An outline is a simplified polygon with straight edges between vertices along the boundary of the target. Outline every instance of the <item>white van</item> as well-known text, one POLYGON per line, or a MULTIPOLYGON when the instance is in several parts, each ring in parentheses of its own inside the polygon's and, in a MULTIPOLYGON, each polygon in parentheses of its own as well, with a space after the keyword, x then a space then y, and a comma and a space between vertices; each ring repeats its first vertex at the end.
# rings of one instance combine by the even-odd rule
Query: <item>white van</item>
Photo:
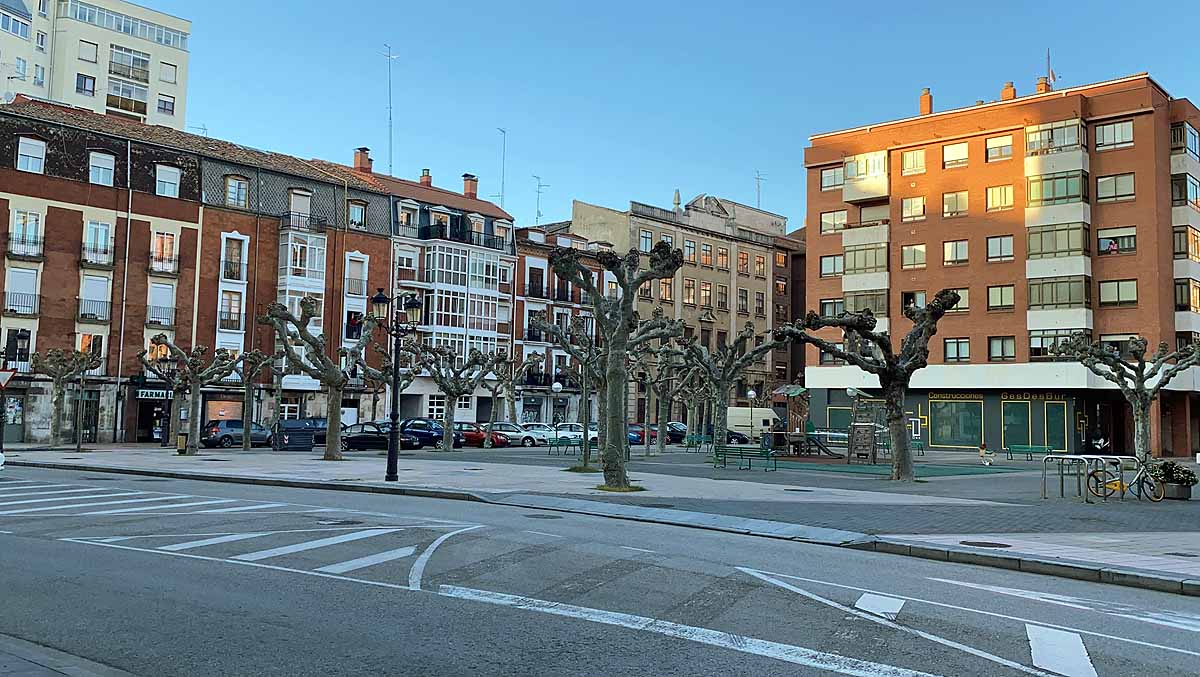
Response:
POLYGON ((760 441, 763 431, 771 431, 780 419, 774 410, 769 407, 729 407, 727 415, 727 430, 739 432, 748 436, 755 442, 760 441))

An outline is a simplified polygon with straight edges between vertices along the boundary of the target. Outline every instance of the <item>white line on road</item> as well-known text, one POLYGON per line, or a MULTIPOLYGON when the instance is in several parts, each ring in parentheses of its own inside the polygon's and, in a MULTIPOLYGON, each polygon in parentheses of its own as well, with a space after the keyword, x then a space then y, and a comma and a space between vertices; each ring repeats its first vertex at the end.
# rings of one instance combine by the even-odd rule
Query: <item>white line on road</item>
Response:
POLYGON ((1098 677, 1081 637, 1078 634, 1032 624, 1025 624, 1034 665, 1068 677, 1098 677))
POLYGON ((3 499, 26 496, 43 496, 63 494, 102 491, 104 489, 90 488, 60 489, 49 491, 42 491, 43 487, 24 487, 24 489, 30 489, 30 491, 2 495, 3 499))
POLYGON ((869 593, 864 593, 855 603, 855 607, 866 612, 887 618, 894 621, 897 617, 906 601, 897 598, 869 593))
POLYGON ((264 504, 226 508, 214 509, 197 511, 197 514, 222 513, 227 513, 240 512, 286 506, 289 504, 283 503, 264 503, 264 504))
POLYGON ((346 542, 354 541, 399 531, 401 529, 389 528, 387 529, 370 529, 286 546, 248 553, 236 556, 232 559, 246 561, 255 561, 316 549, 346 542))
POLYGON ((810 599, 872 622, 946 646, 1018 671, 1043 677, 1054 677, 1049 674, 970 646, 907 626, 857 610, 785 582, 765 573, 746 567, 735 567, 742 572, 810 599))
POLYGON ((214 499, 210 500, 165 505, 117 509, 80 513, 85 516, 94 515, 99 515, 122 514, 170 509, 175 509, 196 506, 227 503, 236 501, 236 499, 214 499))
POLYGON ((640 616, 492 592, 451 586, 440 586, 440 595, 532 611, 649 632, 703 644, 770 658, 808 667, 849 675, 864 677, 926 677, 928 673, 826 653, 806 648, 640 616))
POLYGON ((522 531, 526 533, 545 536, 555 538, 564 538, 563 536, 544 532, 527 530, 522 531))
MULTIPOLYGON (((182 498, 178 496, 164 496, 160 497, 156 497, 137 499, 128 499, 116 501, 106 501, 52 506, 5 511, 0 513, 0 515, 13 515, 52 511, 77 508, 86 508, 107 505, 139 503, 155 501, 170 500, 182 498)), ((136 492, 133 494, 114 494, 109 496, 137 495, 142 492, 136 492)), ((52 517, 67 516, 75 516, 73 515, 55 515, 52 517)))
POLYGON ((620 548, 629 550, 634 551, 648 553, 653 553, 656 551, 646 549, 628 546, 619 546, 620 548))
MULTIPOLYGON (((240 541, 267 535, 269 532, 261 532, 257 533, 249 533, 231 534, 219 536, 158 547, 157 549, 174 552, 223 543, 240 541)), ((112 542, 112 539, 102 539, 106 542, 112 542)))
POLYGON ((334 574, 342 574, 375 565, 408 557, 415 553, 416 548, 412 546, 400 548, 379 553, 318 568, 316 571, 334 574))
MULTIPOLYGON (((0 492, 4 492, 22 490, 56 488, 77 486, 79 485, 63 484, 51 484, 45 485, 34 483, 23 483, 23 486, 17 486, 9 483, 0 484, 0 492)), ((92 488, 94 491, 96 488, 92 488)))
POLYGON ((410 570, 409 579, 409 588, 413 590, 421 590, 421 585, 424 571, 427 564, 434 552, 440 545, 453 536, 469 531, 480 528, 485 525, 476 525, 447 533, 434 540, 420 555, 410 570))
POLYGON ((99 499, 121 496, 143 495, 147 492, 134 492, 114 493, 98 494, 91 496, 67 496, 54 498, 34 499, 26 499, 18 501, 14 501, 0 502, 0 506, 51 502, 60 501, 99 499))

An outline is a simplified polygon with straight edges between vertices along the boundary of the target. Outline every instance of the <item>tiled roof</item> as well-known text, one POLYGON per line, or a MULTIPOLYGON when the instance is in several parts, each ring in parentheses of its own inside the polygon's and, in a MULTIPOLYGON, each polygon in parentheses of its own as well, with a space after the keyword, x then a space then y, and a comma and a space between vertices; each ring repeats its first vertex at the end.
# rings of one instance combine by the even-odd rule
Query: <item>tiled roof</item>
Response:
MULTIPOLYGON (((226 161, 330 183, 336 182, 332 177, 316 168, 319 162, 307 161, 291 156, 257 149, 214 138, 192 134, 161 125, 149 125, 139 122, 54 103, 18 96, 12 103, 0 106, 0 112, 133 140, 226 161)), ((372 192, 386 192, 374 183, 363 180, 353 172, 338 173, 354 188, 372 192)))
POLYGON ((357 180, 368 182, 378 191, 385 192, 398 197, 410 199, 429 204, 440 205, 468 213, 476 213, 490 217, 512 221, 513 217, 494 203, 445 189, 423 185, 419 183, 382 174, 359 171, 347 166, 318 160, 312 162, 331 172, 353 177, 357 180))

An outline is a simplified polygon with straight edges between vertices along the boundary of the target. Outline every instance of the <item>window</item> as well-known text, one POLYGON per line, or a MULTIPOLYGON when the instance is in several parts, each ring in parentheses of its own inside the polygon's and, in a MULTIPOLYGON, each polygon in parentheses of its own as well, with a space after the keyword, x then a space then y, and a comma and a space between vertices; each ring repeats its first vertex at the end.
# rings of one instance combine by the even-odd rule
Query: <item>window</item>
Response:
POLYGON ((844 254, 844 274, 852 274, 882 272, 887 272, 887 243, 880 243, 847 247, 844 254))
POLYGON ((837 210, 839 211, 825 212, 821 213, 821 233, 837 232, 843 230, 847 221, 847 210, 837 210))
POLYGON ((660 241, 666 243, 673 248, 673 236, 669 234, 665 233, 660 233, 660 241))
POLYGON ((1176 332, 1176 350, 1182 350, 1193 344, 1200 342, 1200 333, 1196 332, 1176 332))
POLYGON ((1090 253, 1089 227, 1081 222, 1029 227, 1027 231, 1027 259, 1052 258, 1056 257, 1086 255, 1090 253))
POLYGON ((749 275, 749 254, 743 251, 738 253, 737 273, 749 275))
POLYGON ((762 255, 756 255, 754 262, 754 274, 759 277, 766 277, 766 257, 762 255))
POLYGON ((958 362, 970 362, 970 345, 969 338, 945 338, 944 345, 945 362, 949 363, 958 362))
POLYGON ((1097 177, 1097 202, 1110 202, 1130 200, 1134 199, 1134 173, 1128 173, 1110 176, 1097 177))
POLYGON ((843 255, 829 255, 820 257, 820 269, 819 276, 823 278, 841 276, 844 272, 844 260, 843 255))
POLYGON ((366 217, 367 207, 366 203, 358 202, 350 202, 348 206, 349 210, 349 224, 351 228, 361 229, 365 229, 366 225, 366 217))
POLYGON ((43 174, 46 146, 44 141, 27 137, 19 137, 16 169, 22 171, 43 174))
POLYGON ((1091 297, 1090 278, 1085 276, 1042 278, 1028 281, 1028 309, 1035 310, 1073 308, 1088 308, 1091 304, 1091 297))
POLYGON ((1173 254, 1175 259, 1187 259, 1200 262, 1200 230, 1187 226, 1175 226, 1173 230, 1174 236, 1174 243, 1173 254))
POLYGON ((833 190, 842 188, 844 181, 844 173, 842 165, 833 168, 821 169, 821 190, 833 190))
POLYGON ((717 295, 716 306, 718 309, 727 310, 729 306, 729 301, 728 286, 720 283, 717 287, 717 295))
POLYGON ((653 289, 652 281, 647 281, 638 288, 638 296, 640 299, 651 300, 653 297, 652 293, 653 289))
POLYGON ((1009 235, 999 236, 988 237, 986 241, 987 247, 987 262, 1000 262, 1011 261, 1014 259, 1013 248, 1013 236, 1009 235))
POLYGON ((175 97, 167 95, 161 94, 158 96, 157 107, 157 112, 164 115, 173 116, 175 112, 175 97))
POLYGON ((1115 228, 1101 229, 1097 231, 1098 243, 1097 254, 1101 256, 1116 254, 1124 254, 1136 252, 1136 227, 1124 227, 1122 228, 1115 228))
POLYGON ((696 283, 695 279, 685 278, 683 280, 683 304, 694 305, 696 304, 696 283))
MULTIPOLYGON (((16 17, 0 12, 0 31, 7 32, 26 40, 29 38, 30 25, 25 21, 16 17)), ((23 2, 20 6, 24 8, 23 2)))
MULTIPOLYGON (((280 275, 284 274, 316 280, 324 280, 325 272, 325 241, 323 237, 291 232, 285 237, 281 236, 281 264, 280 275)), ((436 272, 431 281, 455 284, 465 284, 465 261, 448 255, 439 248, 426 252, 426 270, 436 272), (455 269, 457 264, 462 266, 461 272, 455 269), (440 260, 441 266, 435 263, 440 260)))
POLYGON ((673 302, 673 278, 665 278, 659 280, 659 297, 662 302, 673 302))
POLYGON ((1195 280, 1187 279, 1176 279, 1174 282, 1175 300, 1175 311, 1187 311, 1200 313, 1200 283, 1195 280))
POLYGON ((37 51, 45 53, 47 46, 47 39, 48 37, 46 33, 42 31, 37 31, 36 38, 35 47, 37 51))
POLYGON ((148 97, 148 89, 144 86, 110 77, 108 81, 109 87, 107 101, 107 107, 142 115, 146 113, 148 97))
POLYGON ((98 46, 97 44, 81 40, 79 43, 79 58, 80 60, 92 63, 96 63, 98 59, 98 46))
POLYGON ((167 83, 174 84, 177 82, 177 66, 166 62, 160 62, 160 81, 167 83))
POLYGON ((21 57, 15 57, 14 70, 15 74, 14 79, 24 80, 27 74, 27 61, 21 57))
POLYGON ((1014 285, 988 286, 988 304, 987 309, 990 311, 1009 311, 1014 309, 1014 285))
POLYGON ((906 291, 901 293, 901 305, 905 308, 911 306, 923 307, 927 305, 927 296, 925 291, 906 291))
POLYGON ((1172 206, 1190 206, 1200 211, 1200 181, 1189 174, 1172 175, 1171 181, 1172 197, 1172 206))
POLYGON ((1081 171, 1069 171, 1031 177, 1027 178, 1027 192, 1028 206, 1032 207, 1088 201, 1088 173, 1081 171))
POLYGON ((944 242, 944 252, 943 261, 944 265, 960 265, 968 263, 968 240, 952 241, 944 242))
POLYGON ((903 245, 901 249, 902 269, 922 269, 926 267, 926 244, 903 245))
POLYGON ((640 251, 646 253, 650 252, 653 246, 653 235, 652 231, 646 230, 640 230, 639 247, 640 251))
POLYGON ((925 219, 925 203, 926 201, 924 196, 916 196, 918 197, 902 198, 902 222, 908 222, 917 221, 925 219))
POLYGON ((1015 336, 988 337, 988 360, 992 362, 1015 361, 1015 336))
POLYGON ((886 317, 888 313, 888 295, 887 290, 872 290, 870 291, 846 293, 844 299, 846 311, 851 313, 870 310, 875 316, 886 317))
POLYGON ((954 307, 946 312, 965 312, 969 311, 969 288, 957 288, 951 290, 958 294, 960 298, 959 302, 954 307))
POLYGON ((691 263, 696 263, 696 242, 689 240, 685 240, 683 251, 685 261, 691 263))
POLYGON ((699 288, 699 305, 703 307, 712 307, 712 283, 709 281, 700 281, 699 288))
POLYGON ((1001 186, 993 186, 987 188, 986 197, 986 208, 987 212, 1010 210, 1013 208, 1013 185, 1003 185, 1001 186))
POLYGON ((1029 126, 1025 130, 1027 155, 1040 155, 1078 149, 1082 144, 1086 144, 1086 129, 1081 120, 1077 119, 1068 120, 1029 126))
POLYGON ((718 269, 729 270, 729 253, 727 247, 718 247, 716 257, 716 266, 718 269))
POLYGON ((975 449, 983 442, 983 402, 979 400, 974 401, 952 400, 931 400, 929 402, 929 438, 931 447, 951 447, 975 449))
POLYGON ((786 278, 776 276, 774 284, 774 293, 778 296, 786 296, 787 292, 787 282, 786 278))
MULTIPOLYGON (((844 361, 840 359, 833 354, 821 351, 819 355, 819 363, 823 365, 831 365, 844 364, 844 361)), ((832 344, 838 349, 842 350, 844 345, 840 342, 832 344)))
POLYGON ((905 151, 902 152, 902 175, 907 175, 920 174, 925 172, 925 149, 917 149, 919 150, 905 151))
POLYGON ((466 409, 472 409, 472 397, 468 395, 465 395, 458 398, 457 403, 457 408, 461 410, 466 409))
POLYGON ((744 288, 739 288, 737 291, 737 299, 738 303, 737 308, 738 312, 748 314, 749 312, 749 297, 748 290, 744 288))
POLYGON ((179 186, 181 175, 181 171, 179 168, 167 165, 156 165, 156 195, 175 198, 179 197, 179 186))
POLYGON ((226 205, 244 209, 248 207, 248 191, 249 183, 247 179, 237 176, 226 176, 226 205))
POLYGON ((819 303, 819 311, 821 316, 826 317, 839 317, 845 310, 843 299, 838 298, 836 299, 822 299, 819 303))
POLYGON ((1185 152, 1196 158, 1200 158, 1200 134, 1193 126, 1186 122, 1172 123, 1171 130, 1171 148, 1172 152, 1185 152))
POLYGON ((700 252, 700 264, 706 266, 713 266, 713 248, 711 244, 702 242, 700 252))
POLYGON ((774 266, 777 268, 787 268, 787 254, 784 252, 775 252, 774 257, 774 266))
POLYGON ((1099 303, 1101 307, 1137 306, 1137 280, 1112 280, 1099 282, 1099 303))
MULTIPOLYGON (((218 320, 218 327, 223 330, 232 330, 237 331, 242 329, 242 293, 235 291, 221 291, 220 310, 218 320)), ((361 324, 358 331, 361 336, 361 324)))
POLYGON ((109 73, 144 83, 149 83, 149 54, 114 44, 110 46, 110 56, 109 73))
POLYGON ((765 292, 759 291, 755 291, 755 315, 764 317, 766 316, 765 307, 766 307, 765 300, 765 292))
POLYGON ((993 137, 986 139, 986 162, 995 162, 1010 159, 1012 155, 1012 135, 1005 135, 1003 136, 993 137))
POLYGON ((33 84, 40 87, 45 85, 45 68, 40 65, 35 65, 34 72, 33 84))
POLYGON ((965 141, 960 143, 950 144, 943 146, 943 168, 949 168, 962 166, 966 166, 968 162, 968 145, 965 141))
POLYGON ((99 185, 112 186, 114 178, 115 157, 110 154, 98 152, 89 152, 89 179, 90 183, 99 185))
POLYGON ((91 97, 95 95, 95 86, 96 82, 94 77, 83 74, 77 74, 76 81, 76 90, 77 94, 91 97))
POLYGON ((41 17, 46 17, 48 13, 48 6, 49 0, 38 0, 38 12, 41 17))
POLYGON ((41 256, 43 252, 43 243, 41 226, 41 213, 17 209, 13 213, 13 219, 8 238, 9 244, 9 251, 15 254, 25 256, 41 256))
POLYGON ((1083 333, 1090 336, 1089 329, 1074 329, 1030 330, 1030 361, 1066 361, 1068 358, 1058 356, 1053 354, 1053 349, 1058 345, 1068 340, 1076 334, 1083 333))
POLYGON ((1103 124, 1095 126, 1095 150, 1117 149, 1133 145, 1133 120, 1126 120, 1117 122, 1103 124))
POLYGON ((778 322, 787 322, 789 321, 787 306, 784 304, 774 303, 775 311, 774 317, 778 322))
POLYGON ((427 396, 427 418, 433 419, 439 421, 444 419, 446 408, 446 399, 445 395, 439 394, 431 394, 427 396))
POLYGON ((1132 342, 1138 338, 1138 334, 1110 334, 1100 336, 1099 341, 1102 347, 1111 352, 1115 352, 1123 359, 1129 360, 1133 358, 1132 342))
POLYGON ((968 195, 967 191, 958 191, 943 194, 943 217, 950 217, 963 216, 968 213, 968 195))

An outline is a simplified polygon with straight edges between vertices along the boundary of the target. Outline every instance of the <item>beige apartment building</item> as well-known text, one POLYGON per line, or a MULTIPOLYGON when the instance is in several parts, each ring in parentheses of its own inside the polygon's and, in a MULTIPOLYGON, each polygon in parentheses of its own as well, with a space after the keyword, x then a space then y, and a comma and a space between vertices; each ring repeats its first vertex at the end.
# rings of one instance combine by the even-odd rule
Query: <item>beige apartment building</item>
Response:
MULTIPOLYGON (((616 251, 623 252, 635 247, 647 253, 660 240, 684 251, 684 265, 674 278, 639 291, 639 313, 648 318, 656 307, 662 307, 668 316, 685 322, 685 336, 694 336, 711 350, 726 342, 750 321, 760 336, 755 340, 764 342, 766 333, 777 323, 772 313, 776 239, 786 234, 787 217, 703 193, 683 205, 676 191, 673 210, 631 201, 628 210, 618 210, 574 200, 571 221, 547 226, 555 232, 568 231, 592 241, 610 241, 616 251)), ((777 374, 774 359, 770 355, 746 374, 738 385, 730 404, 747 405, 746 392, 752 389, 761 394, 773 384, 793 379, 787 359, 781 355, 782 373, 777 374)), ((632 421, 654 421, 655 404, 650 393, 632 384, 629 398, 632 421)), ((673 420, 679 420, 686 412, 672 411, 673 420)))

